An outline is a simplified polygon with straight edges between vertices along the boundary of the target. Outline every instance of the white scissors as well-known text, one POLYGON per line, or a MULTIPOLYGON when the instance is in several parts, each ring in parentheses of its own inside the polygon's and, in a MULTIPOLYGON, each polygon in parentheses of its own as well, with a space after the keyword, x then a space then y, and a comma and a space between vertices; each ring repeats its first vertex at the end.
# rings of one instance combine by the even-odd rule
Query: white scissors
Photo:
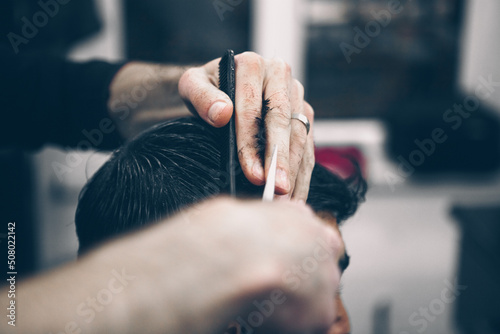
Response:
POLYGON ((277 145, 274 145, 271 163, 266 180, 266 182, 262 198, 263 202, 269 202, 273 201, 275 190, 276 175, 277 165, 277 145))

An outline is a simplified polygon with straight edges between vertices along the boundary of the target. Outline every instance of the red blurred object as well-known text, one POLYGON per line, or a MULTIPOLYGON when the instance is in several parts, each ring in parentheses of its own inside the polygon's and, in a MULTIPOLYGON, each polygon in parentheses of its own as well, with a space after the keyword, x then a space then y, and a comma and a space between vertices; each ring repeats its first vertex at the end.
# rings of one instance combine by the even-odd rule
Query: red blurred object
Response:
POLYGON ((319 147, 315 148, 315 156, 316 162, 320 164, 327 169, 345 179, 353 175, 357 169, 353 162, 354 161, 357 163, 365 180, 367 177, 366 164, 366 160, 361 150, 356 147, 349 146, 347 147, 319 147))

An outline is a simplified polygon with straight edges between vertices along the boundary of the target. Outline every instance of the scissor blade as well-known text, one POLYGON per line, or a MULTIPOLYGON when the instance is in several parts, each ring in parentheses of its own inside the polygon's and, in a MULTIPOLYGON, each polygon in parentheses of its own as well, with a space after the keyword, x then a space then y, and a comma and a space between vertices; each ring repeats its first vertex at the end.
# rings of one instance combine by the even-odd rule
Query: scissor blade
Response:
POLYGON ((277 167, 277 145, 274 145, 272 158, 271 163, 266 180, 266 184, 264 189, 263 198, 262 198, 264 202, 268 202, 273 201, 275 190, 276 173, 277 167))

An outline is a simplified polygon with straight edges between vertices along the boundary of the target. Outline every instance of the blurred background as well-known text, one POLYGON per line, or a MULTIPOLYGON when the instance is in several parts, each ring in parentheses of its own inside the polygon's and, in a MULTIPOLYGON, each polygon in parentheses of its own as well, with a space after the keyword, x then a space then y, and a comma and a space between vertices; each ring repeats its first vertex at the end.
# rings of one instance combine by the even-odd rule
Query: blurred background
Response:
MULTIPOLYGON (((71 4, 74 12, 46 27, 53 30, 28 45, 33 51, 60 54, 77 61, 99 58, 111 61, 140 60, 171 63, 200 64, 219 57, 227 47, 238 53, 251 49, 266 57, 282 57, 293 66, 294 75, 305 84, 307 99, 316 111, 315 136, 319 160, 329 164, 328 156, 348 151, 359 161, 370 187, 366 201, 355 216, 341 228, 352 262, 343 279, 344 301, 351 318, 353 333, 396 334, 421 333, 500 333, 500 37, 500 2, 496 0, 441 0, 425 1, 371 0, 190 0, 180 1, 142 0, 96 0, 71 4), (62 31, 74 31, 70 37, 55 39, 62 31), (75 32, 76 23, 82 28, 75 32)), ((17 212, 21 271, 25 274, 46 270, 75 259, 77 247, 74 222, 74 214, 79 192, 86 181, 108 156, 102 152, 70 152, 61 148, 47 147, 37 153, 2 152, 2 183, 4 187, 2 203, 17 212), (65 162, 71 154, 84 160, 62 178, 55 173, 54 164, 65 162)), ((16 1, 19 17, 40 10, 36 1, 16 1)))

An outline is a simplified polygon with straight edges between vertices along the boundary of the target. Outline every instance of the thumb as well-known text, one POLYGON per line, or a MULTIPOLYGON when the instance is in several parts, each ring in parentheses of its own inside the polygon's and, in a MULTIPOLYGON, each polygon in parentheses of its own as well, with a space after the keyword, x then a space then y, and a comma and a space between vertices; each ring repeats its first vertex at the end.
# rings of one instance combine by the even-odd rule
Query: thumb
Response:
POLYGON ((193 113, 197 114, 209 124, 215 127, 222 127, 228 123, 233 113, 233 105, 230 99, 225 93, 221 91, 212 83, 204 70, 200 68, 192 68, 183 74, 179 82, 179 94, 193 113))

